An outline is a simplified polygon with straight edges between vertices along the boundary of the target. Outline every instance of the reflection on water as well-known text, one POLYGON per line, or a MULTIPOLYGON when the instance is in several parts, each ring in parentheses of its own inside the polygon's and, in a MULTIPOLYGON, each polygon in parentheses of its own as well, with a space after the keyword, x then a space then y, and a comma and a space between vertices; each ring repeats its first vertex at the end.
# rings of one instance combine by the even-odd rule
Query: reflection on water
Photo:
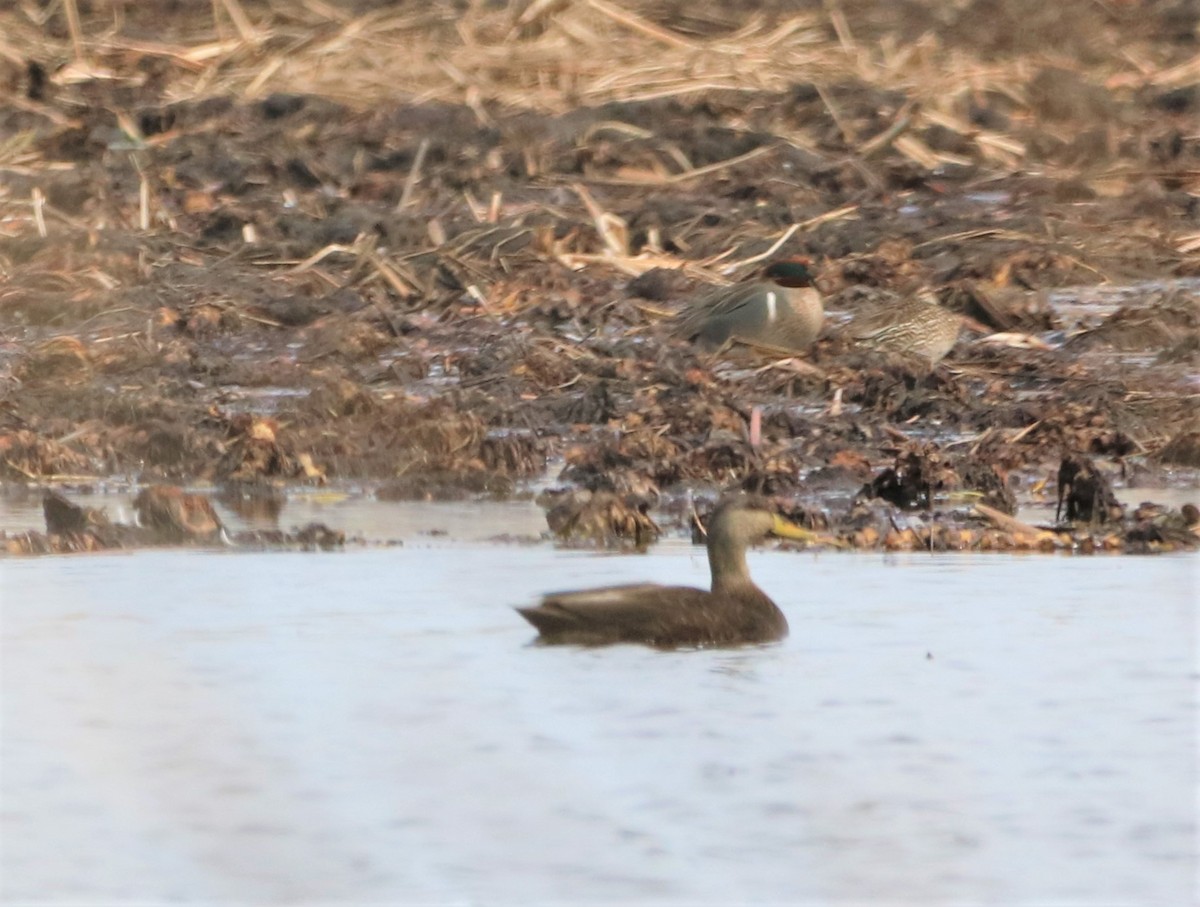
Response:
POLYGON ((793 635, 779 646, 666 654, 631 646, 592 650, 529 646, 533 631, 509 608, 549 589, 642 579, 703 584, 707 570, 699 549, 668 543, 649 556, 601 556, 532 547, 442 546, 433 541, 331 555, 165 552, 3 561, 1 884, 6 901, 285 903, 831 903, 1188 903, 1195 874, 1195 559, 754 553, 751 568, 788 614, 793 635))
MULTIPOLYGON (((459 542, 535 539, 548 532, 543 510, 532 501, 441 503, 421 502, 381 503, 365 492, 332 490, 292 491, 282 498, 237 502, 215 497, 212 502, 227 527, 234 531, 246 529, 294 528, 316 521, 370 541, 410 540, 444 537, 459 542)), ((0 531, 18 532, 31 529, 45 531, 40 490, 34 490, 0 500, 0 531)), ((1187 503, 1200 504, 1200 488, 1141 486, 1115 488, 1117 499, 1131 508, 1149 500, 1175 510, 1187 503)), ((111 493, 69 493, 70 500, 82 506, 104 509, 115 521, 134 522, 133 492, 123 490, 111 493)), ((1054 523, 1055 501, 1052 497, 1023 503, 1017 516, 1023 520, 1043 524, 1054 523)), ((830 507, 848 506, 847 501, 833 500, 830 507)))
MULTIPOLYGON (((1138 486, 1134 487, 1115 487, 1113 491, 1117 500, 1127 508, 1127 512, 1131 513, 1142 503, 1151 502, 1165 507, 1170 510, 1178 510, 1186 504, 1200 505, 1200 489, 1194 488, 1138 486)), ((1041 524, 1052 525, 1055 520, 1056 500, 1051 496, 1039 502, 1022 504, 1017 515, 1022 520, 1041 524)))
MULTIPOLYGON (((227 528, 233 531, 249 529, 292 528, 316 521, 372 541, 402 540, 422 536, 446 536, 459 541, 485 541, 501 536, 538 537, 547 530, 543 511, 533 501, 441 503, 407 502, 400 505, 382 504, 365 491, 319 490, 290 490, 284 499, 266 499, 236 503, 214 496, 211 501, 227 528)), ((0 531, 46 530, 40 490, 9 487, 10 496, 0 499, 0 531)), ((124 489, 108 493, 71 491, 66 494, 72 502, 84 507, 103 509, 115 522, 134 523, 135 515, 132 504, 137 492, 124 489)))

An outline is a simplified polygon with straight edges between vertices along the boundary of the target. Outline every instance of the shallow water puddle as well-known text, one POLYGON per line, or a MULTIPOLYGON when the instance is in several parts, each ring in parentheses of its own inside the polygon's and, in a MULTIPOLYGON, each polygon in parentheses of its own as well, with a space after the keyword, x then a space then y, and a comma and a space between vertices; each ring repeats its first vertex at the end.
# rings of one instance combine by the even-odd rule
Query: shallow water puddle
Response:
POLYGON ((1080 328, 1094 327, 1122 307, 1150 297, 1160 297, 1165 293, 1173 291, 1200 294, 1200 278, 1178 278, 1167 280, 1145 281, 1127 285, 1116 285, 1068 287, 1046 291, 1046 302, 1065 323, 1071 333, 1080 328))

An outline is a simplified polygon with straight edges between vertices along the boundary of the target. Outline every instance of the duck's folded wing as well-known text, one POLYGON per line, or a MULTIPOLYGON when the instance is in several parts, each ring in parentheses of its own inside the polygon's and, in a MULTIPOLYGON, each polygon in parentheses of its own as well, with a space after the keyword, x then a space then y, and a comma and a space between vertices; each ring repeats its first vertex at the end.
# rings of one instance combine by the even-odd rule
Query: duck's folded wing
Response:
POLYGON ((543 636, 577 638, 581 641, 634 640, 653 640, 703 606, 711 594, 697 588, 651 584, 635 584, 587 590, 553 593, 545 596, 537 606, 517 609, 543 636))
POLYGON ((701 332, 708 323, 715 319, 722 319, 735 316, 739 311, 756 299, 762 288, 760 284, 744 284, 739 286, 721 288, 701 298, 684 308, 677 316, 677 333, 686 337, 692 337, 701 332))
POLYGON ((870 340, 886 332, 893 322, 895 317, 893 313, 884 307, 879 307, 863 313, 855 317, 847 328, 852 339, 860 341, 870 340))

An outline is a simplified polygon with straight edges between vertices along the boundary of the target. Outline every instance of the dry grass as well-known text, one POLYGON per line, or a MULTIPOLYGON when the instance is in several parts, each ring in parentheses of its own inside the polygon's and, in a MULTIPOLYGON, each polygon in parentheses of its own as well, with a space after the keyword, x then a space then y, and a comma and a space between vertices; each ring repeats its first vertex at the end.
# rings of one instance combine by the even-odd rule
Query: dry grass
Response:
MULTIPOLYGON (((470 106, 482 123, 490 123, 491 104, 558 114, 577 107, 665 98, 786 91, 797 83, 815 83, 849 145, 868 157, 889 146, 925 168, 960 160, 955 155, 934 151, 916 137, 920 127, 935 124, 969 138, 980 157, 1004 168, 1021 166, 1025 145, 1011 137, 979 128, 963 118, 967 97, 986 90, 1021 100, 1032 70, 1047 63, 1078 64, 1041 53, 983 62, 972 51, 948 46, 932 31, 906 44, 891 35, 868 42, 857 39, 838 3, 829 3, 821 11, 781 17, 752 12, 731 23, 719 4, 699 4, 693 17, 708 15, 706 34, 690 34, 652 20, 653 4, 602 0, 529 0, 498 9, 476 1, 464 15, 442 2, 399 13, 386 8, 355 16, 326 0, 244 4, 237 0, 213 0, 209 13, 171 24, 174 41, 134 39, 122 19, 123 0, 96 3, 100 15, 82 23, 74 0, 66 0, 37 15, 30 4, 0 14, 0 59, 20 68, 28 58, 44 63, 60 85, 99 79, 134 82, 145 78, 140 64, 151 57, 172 68, 164 102, 222 94, 250 99, 281 91, 320 95, 362 109, 387 101, 439 101, 470 106), (872 135, 857 135, 824 88, 848 80, 904 93, 909 103, 889 128, 872 135)), ((1155 42, 1112 42, 1112 52, 1091 68, 1115 90, 1189 85, 1200 79, 1200 57, 1179 63, 1155 42)), ((799 132, 786 138, 805 148, 810 140, 799 132)))
MULTIPOLYGON (((463 14, 451 3, 388 5, 357 15, 329 0, 214 0, 184 18, 170 18, 152 31, 153 4, 134 5, 122 0, 93 0, 91 16, 81 17, 75 0, 61 0, 41 11, 30 2, 0 13, 0 84, 9 83, 7 102, 67 127, 73 106, 86 108, 90 83, 137 88, 157 73, 161 104, 225 95, 248 101, 281 92, 323 96, 358 110, 408 103, 438 102, 469 107, 482 125, 492 125, 502 111, 525 110, 558 115, 585 106, 669 98, 718 103, 725 126, 754 130, 765 98, 783 101, 797 84, 811 84, 861 169, 885 155, 900 156, 929 171, 943 165, 981 163, 997 174, 1032 169, 1057 177, 1072 177, 1078 168, 1035 159, 1026 145, 1032 111, 1025 86, 1047 64, 1079 69, 1079 61, 1043 50, 984 59, 972 46, 931 29, 909 40, 878 28, 870 40, 856 35, 842 5, 832 1, 810 12, 783 14, 766 7, 733 20, 722 4, 694 4, 685 23, 662 16, 653 0, 527 0, 501 7, 475 0, 463 14), (846 84, 887 91, 905 100, 897 109, 868 122, 840 108, 838 88, 846 84), (986 94, 1009 99, 1014 113, 1010 132, 991 131, 968 119, 969 102, 986 94), (27 94, 24 71, 35 60, 70 103, 46 104, 27 94), (932 148, 923 138, 931 126, 960 137, 957 153, 932 148)), ((1183 59, 1163 43, 1118 34, 1096 33, 1087 70, 1090 80, 1117 94, 1190 85, 1200 79, 1200 58, 1183 59)), ((562 263, 578 268, 600 260, 630 274, 680 262, 656 253, 654 241, 632 255, 625 223, 578 185, 573 187, 602 242, 599 250, 549 249, 562 263)), ((661 187, 684 184, 767 157, 779 147, 762 146, 722 161, 697 165, 681 148, 664 140, 654 169, 625 168, 589 182, 661 187)), ((0 138, 0 165, 18 172, 63 165, 41 158, 30 131, 0 138)), ((1119 194, 1145 175, 1143 163, 1117 158, 1087 176, 1102 194, 1119 194)), ((817 124, 774 117, 770 126, 783 142, 822 158, 817 124)), ((687 264, 696 275, 711 281, 763 258, 732 247, 718 257, 687 264)), ((414 280, 367 248, 349 249, 403 298, 414 292, 414 280)), ((32 218, 41 237, 47 235, 46 218, 63 216, 36 196, 20 204, 19 222, 32 218)), ((592 125, 585 140, 603 132, 651 139, 645 130, 621 120, 617 109, 612 120, 592 125)), ((1039 133, 1066 143, 1075 136, 1079 123, 1039 122, 1039 133)), ((423 152, 418 152, 398 207, 410 207, 422 176, 423 152)), ((854 213, 850 205, 768 238, 777 248, 797 230, 854 213)), ((143 232, 152 225, 150 186, 143 176, 136 220, 143 232)), ((497 223, 503 199, 472 203, 481 224, 497 223)), ((133 142, 142 142, 131 110, 112 111, 133 142)), ((1200 191, 1200 171, 1173 175, 1187 191, 1200 191)), ((1196 253, 1194 233, 1173 242, 1182 256, 1196 253)), ((344 247, 336 244, 302 262, 301 271, 344 247)), ((436 218, 430 223, 432 245, 441 246, 436 218)), ((143 104, 154 92, 131 92, 143 104)))

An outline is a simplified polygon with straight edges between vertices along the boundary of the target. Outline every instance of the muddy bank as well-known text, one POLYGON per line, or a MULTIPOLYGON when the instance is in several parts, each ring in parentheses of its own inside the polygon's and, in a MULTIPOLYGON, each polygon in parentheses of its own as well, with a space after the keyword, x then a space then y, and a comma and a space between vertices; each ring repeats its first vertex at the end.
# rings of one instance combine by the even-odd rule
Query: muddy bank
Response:
MULTIPOLYGON (((914 455, 1003 513, 1007 496, 1056 495, 1063 457, 1083 456, 1112 481, 1196 482, 1200 428, 1195 405, 1200 327, 1200 153, 1196 21, 1187 4, 1161 2, 1088 9, 1087 46, 1075 13, 1036 10, 1039 28, 1002 29, 1035 13, 1016 0, 935 16, 922 7, 759 5, 756 17, 727 22, 720 4, 629 4, 624 11, 527 6, 487 12, 434 4, 426 17, 398 17, 386 5, 346 4, 331 18, 246 2, 247 24, 170 11, 165 33, 143 4, 115 24, 109 3, 85 7, 78 50, 63 22, 34 23, 25 11, 0 14, 7 40, 29 39, 3 61, 0 136, 3 284, 0 288, 0 477, 33 485, 115 475, 136 483, 212 481, 230 493, 327 482, 366 481, 386 500, 509 496, 546 475, 567 491, 614 494, 630 513, 645 515, 687 491, 745 487, 842 520, 862 488, 914 455), (769 254, 814 260, 828 311, 824 333, 806 356, 784 358, 743 346, 709 355, 672 336, 670 317, 703 290, 751 276, 769 254), (921 286, 972 321, 947 358, 933 369, 850 343, 841 326, 864 302, 921 286)), ((895 506, 937 505, 918 489, 895 506)), ((629 517, 625 537, 645 534, 642 517, 629 517)))
MULTIPOLYGON (((1162 553, 1200 549, 1200 509, 1190 502, 1171 507, 1147 501, 1135 506, 1120 503, 1105 475, 1084 458, 1066 457, 1058 472, 1059 496, 1052 520, 1038 525, 1014 516, 1014 497, 988 466, 943 460, 930 445, 922 450, 910 450, 863 487, 847 506, 803 505, 787 495, 773 496, 766 502, 806 531, 804 541, 785 544, 812 550, 869 551, 1101 553, 1162 553), (988 489, 950 491, 965 485, 988 489)), ((91 507, 49 488, 39 494, 45 531, 0 529, 0 551, 12 555, 95 552, 169 546, 232 550, 341 550, 345 545, 372 546, 404 544, 391 535, 393 523, 382 520, 387 536, 374 535, 350 515, 339 530, 313 520, 285 531, 280 517, 290 503, 285 493, 221 493, 223 511, 247 528, 229 528, 208 496, 165 485, 154 485, 128 496, 132 520, 110 515, 107 506, 91 507)), ((478 520, 495 520, 487 541, 493 544, 538 544, 548 538, 565 547, 646 550, 662 536, 691 536, 692 544, 703 545, 718 498, 702 493, 684 498, 557 487, 529 500, 516 525, 509 525, 497 503, 473 503, 478 520), (529 516, 540 508, 544 519, 532 527, 529 516)), ((28 504, 35 491, 9 484, 0 503, 28 504)), ((448 531, 420 524, 419 535, 445 537, 448 531)), ((375 510, 389 507, 378 491, 371 504, 375 510)), ((477 537, 484 524, 471 523, 471 533, 477 537)), ((441 516, 455 505, 434 505, 441 516)))

